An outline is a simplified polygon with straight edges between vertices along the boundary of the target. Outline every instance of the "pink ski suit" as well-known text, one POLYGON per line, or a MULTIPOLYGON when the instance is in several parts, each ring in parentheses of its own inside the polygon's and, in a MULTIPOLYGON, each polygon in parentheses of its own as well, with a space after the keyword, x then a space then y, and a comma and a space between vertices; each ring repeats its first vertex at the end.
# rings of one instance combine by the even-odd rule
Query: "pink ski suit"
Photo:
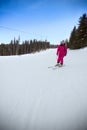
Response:
POLYGON ((58 58, 57 59, 57 63, 61 63, 59 64, 63 65, 63 59, 65 55, 66 57, 67 53, 67 47, 63 44, 59 45, 57 48, 57 52, 58 58))

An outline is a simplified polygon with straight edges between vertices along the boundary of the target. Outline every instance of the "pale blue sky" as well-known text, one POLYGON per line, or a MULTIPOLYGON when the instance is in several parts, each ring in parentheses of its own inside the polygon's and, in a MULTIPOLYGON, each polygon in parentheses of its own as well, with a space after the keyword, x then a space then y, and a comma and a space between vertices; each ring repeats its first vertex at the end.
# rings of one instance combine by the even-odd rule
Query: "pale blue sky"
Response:
POLYGON ((78 26, 78 22, 81 15, 82 17, 83 13, 87 13, 87 0, 0 0, 0 42, 9 43, 15 36, 16 40, 20 34, 21 41, 26 40, 34 39, 34 38, 38 40, 44 40, 46 39, 51 42, 49 43, 55 44, 59 43, 62 40, 67 38, 68 39, 72 30, 74 26, 78 26))

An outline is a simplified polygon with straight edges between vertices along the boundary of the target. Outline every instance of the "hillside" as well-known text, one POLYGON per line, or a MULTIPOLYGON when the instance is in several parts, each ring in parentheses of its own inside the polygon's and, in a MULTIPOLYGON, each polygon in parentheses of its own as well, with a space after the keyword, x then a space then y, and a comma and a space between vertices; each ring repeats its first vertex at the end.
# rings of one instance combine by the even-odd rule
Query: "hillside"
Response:
POLYGON ((60 68, 54 70, 51 68, 47 68, 56 64, 56 49, 51 49, 37 53, 18 56, 0 56, 0 130, 86 130, 87 128, 87 93, 87 61, 85 57, 87 56, 87 48, 83 48, 85 49, 75 50, 68 50, 68 55, 65 57, 64 62, 64 66, 60 68))

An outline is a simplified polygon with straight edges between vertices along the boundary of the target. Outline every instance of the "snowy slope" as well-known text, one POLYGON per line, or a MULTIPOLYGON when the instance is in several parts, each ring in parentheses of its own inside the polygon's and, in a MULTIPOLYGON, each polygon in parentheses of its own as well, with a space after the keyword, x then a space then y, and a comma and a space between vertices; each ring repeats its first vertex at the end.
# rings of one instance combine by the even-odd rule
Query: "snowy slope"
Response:
POLYGON ((38 53, 20 56, 8 56, 0 57, 0 130, 55 130, 83 130, 87 129, 87 124, 86 126, 87 120, 87 75, 87 62, 86 58, 87 54, 87 48, 83 49, 77 50, 68 50, 68 55, 65 57, 64 62, 64 67, 53 70, 52 68, 47 68, 56 64, 56 49, 51 49, 38 53))

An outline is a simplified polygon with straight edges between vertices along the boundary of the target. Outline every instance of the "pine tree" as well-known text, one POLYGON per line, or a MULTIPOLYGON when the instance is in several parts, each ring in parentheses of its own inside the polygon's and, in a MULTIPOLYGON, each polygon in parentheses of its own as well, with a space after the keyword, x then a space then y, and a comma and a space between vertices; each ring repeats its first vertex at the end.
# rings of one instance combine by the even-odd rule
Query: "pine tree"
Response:
POLYGON ((79 46, 77 47, 81 48, 87 46, 87 15, 85 14, 84 13, 82 17, 80 17, 79 22, 79 26, 77 32, 78 30, 78 44, 79 46))
POLYGON ((69 41, 69 48, 74 49, 75 49, 76 45, 77 45, 76 40, 77 42, 77 30, 75 25, 71 33, 71 35, 69 41))
POLYGON ((82 17, 79 18, 79 24, 77 30, 76 27, 74 27, 71 33, 69 41, 69 48, 73 49, 77 49, 87 46, 87 15, 85 14, 83 14, 82 17))

